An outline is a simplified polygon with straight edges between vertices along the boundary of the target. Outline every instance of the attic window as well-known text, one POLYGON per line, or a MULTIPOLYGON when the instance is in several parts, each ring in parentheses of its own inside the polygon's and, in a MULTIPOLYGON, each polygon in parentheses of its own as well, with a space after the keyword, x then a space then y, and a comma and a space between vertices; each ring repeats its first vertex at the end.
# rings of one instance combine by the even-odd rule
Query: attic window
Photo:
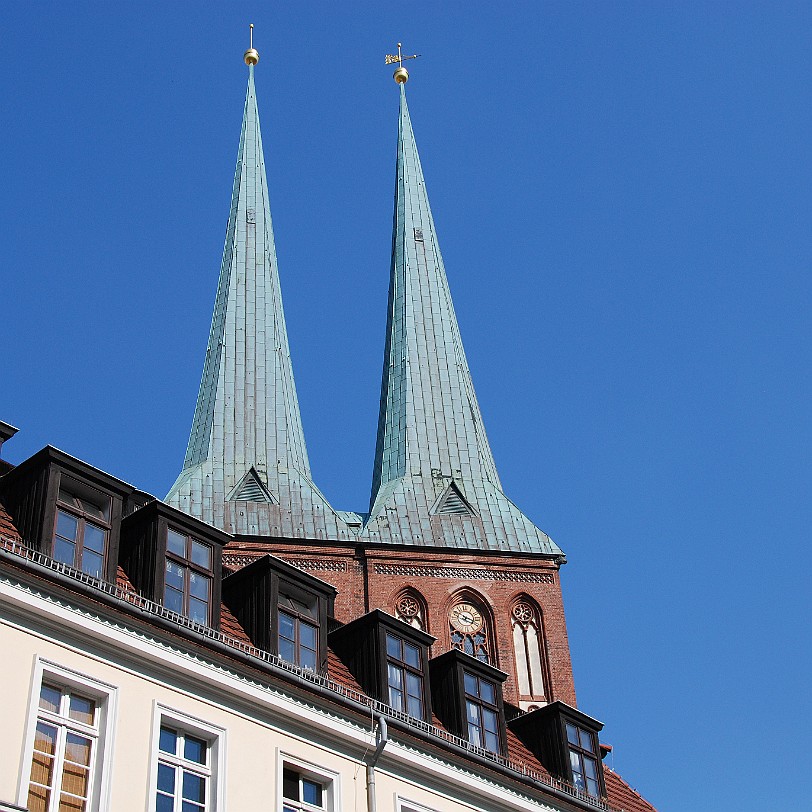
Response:
POLYGON ((473 510, 454 483, 452 483, 441 498, 435 510, 436 515, 445 516, 471 516, 475 515, 473 510))
POLYGON ((251 468, 248 472, 234 489, 228 498, 229 501, 242 501, 264 503, 269 503, 273 504, 274 500, 268 491, 263 485, 255 469, 251 468))
POLYGON ((593 733, 567 721, 566 726, 567 740, 573 783, 577 788, 595 797, 599 797, 598 766, 594 737, 593 733))
POLYGON ((60 483, 53 540, 53 558, 97 578, 104 578, 109 532, 111 498, 80 482, 63 477, 60 483))

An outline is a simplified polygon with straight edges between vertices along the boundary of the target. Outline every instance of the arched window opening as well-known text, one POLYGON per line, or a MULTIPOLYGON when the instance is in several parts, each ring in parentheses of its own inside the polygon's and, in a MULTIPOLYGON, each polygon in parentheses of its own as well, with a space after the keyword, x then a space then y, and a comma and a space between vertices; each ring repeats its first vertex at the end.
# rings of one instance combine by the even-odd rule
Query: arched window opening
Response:
POLYGON ((398 619, 422 631, 427 631, 426 624, 426 612, 425 603, 422 597, 414 590, 409 589, 402 591, 395 601, 394 614, 398 619))
POLYGON ((463 597, 453 603, 449 612, 449 623, 452 648, 458 649, 486 663, 495 664, 495 660, 487 614, 484 608, 468 597, 463 597))
POLYGON ((511 616, 514 650, 518 685, 520 697, 545 697, 545 690, 543 660, 543 637, 539 613, 536 607, 527 599, 521 599, 514 605, 511 616))

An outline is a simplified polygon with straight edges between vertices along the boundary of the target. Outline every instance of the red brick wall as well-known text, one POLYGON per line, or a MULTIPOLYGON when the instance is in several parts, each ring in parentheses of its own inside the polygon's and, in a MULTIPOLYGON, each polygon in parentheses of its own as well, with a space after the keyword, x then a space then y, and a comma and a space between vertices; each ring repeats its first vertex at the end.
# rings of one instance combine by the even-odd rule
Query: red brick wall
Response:
POLYGON ((575 694, 559 577, 558 565, 548 560, 505 553, 498 555, 434 548, 396 548, 379 545, 346 545, 266 540, 232 542, 226 549, 224 560, 229 566, 243 565, 260 554, 272 553, 338 588, 335 611, 338 621, 347 622, 375 608, 395 614, 396 597, 408 586, 423 595, 428 608, 427 631, 438 639, 432 648, 432 657, 451 647, 447 613, 461 589, 469 590, 489 609, 492 615, 496 642, 494 664, 509 675, 503 687, 506 701, 518 704, 510 611, 517 598, 526 594, 541 608, 544 631, 549 701, 561 700, 575 706, 575 694))

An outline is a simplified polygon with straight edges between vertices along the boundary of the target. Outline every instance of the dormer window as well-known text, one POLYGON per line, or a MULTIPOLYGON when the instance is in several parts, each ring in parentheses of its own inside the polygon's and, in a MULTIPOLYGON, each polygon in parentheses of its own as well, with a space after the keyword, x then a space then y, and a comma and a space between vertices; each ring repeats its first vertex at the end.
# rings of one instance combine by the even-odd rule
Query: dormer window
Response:
POLYGON ((63 476, 59 487, 53 543, 53 558, 59 561, 96 578, 104 578, 109 533, 111 501, 110 497, 86 485, 63 476))
POLYGON ((386 646, 388 693, 389 705, 393 708, 404 712, 418 719, 423 719, 424 695, 424 668, 421 648, 388 631, 385 634, 386 646))
POLYGON ((566 722, 566 731, 573 782, 576 787, 594 796, 599 798, 598 759, 596 754, 595 737, 593 733, 572 723, 566 722))
POLYGON ((465 671, 464 676, 464 684, 468 739, 473 744, 496 753, 500 753, 499 720, 499 707, 497 703, 497 691, 496 686, 493 682, 465 671))
POLYGON ((211 588, 213 576, 212 565, 212 546, 168 527, 167 532, 166 559, 166 569, 163 601, 165 608, 187 617, 194 622, 209 625, 211 602, 211 588))
POLYGON ((319 632, 316 602, 309 606, 293 597, 280 593, 278 603, 278 654, 284 660, 308 669, 317 670, 319 648, 318 644, 319 632))
POLYGON ((428 672, 428 651, 435 638, 381 610, 374 610, 330 633, 330 645, 368 695, 390 706, 394 712, 424 721, 431 719, 431 691, 428 672))

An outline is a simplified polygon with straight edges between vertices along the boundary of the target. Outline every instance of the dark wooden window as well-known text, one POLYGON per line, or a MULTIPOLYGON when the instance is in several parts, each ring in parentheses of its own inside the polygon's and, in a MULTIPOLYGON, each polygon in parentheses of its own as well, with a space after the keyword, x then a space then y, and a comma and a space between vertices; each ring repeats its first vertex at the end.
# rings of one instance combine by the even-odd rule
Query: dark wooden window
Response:
POLYGON ((424 670, 420 647, 386 631, 386 647, 388 694, 389 706, 419 719, 423 719, 424 698, 424 670))
POLYGON ((591 732, 568 721, 566 727, 567 742, 569 750, 570 765, 572 772, 573 784, 578 788, 596 797, 600 796, 598 773, 598 759, 595 738, 591 732))
POLYGON ((467 671, 464 674, 464 684, 468 739, 471 743, 496 753, 500 753, 499 720, 499 710, 496 685, 489 681, 467 671))
POLYGON ((53 540, 53 558, 97 578, 104 577, 110 527, 111 498, 77 482, 59 488, 53 540))
POLYGON ((318 666, 319 640, 319 631, 316 605, 310 606, 288 595, 280 593, 278 603, 278 653, 281 658, 291 663, 316 671, 318 666))
POLYGON ((168 527, 167 533, 165 586, 164 591, 164 606, 170 610, 186 616, 193 621, 207 626, 210 622, 212 595, 213 563, 213 553, 212 546, 168 527))

